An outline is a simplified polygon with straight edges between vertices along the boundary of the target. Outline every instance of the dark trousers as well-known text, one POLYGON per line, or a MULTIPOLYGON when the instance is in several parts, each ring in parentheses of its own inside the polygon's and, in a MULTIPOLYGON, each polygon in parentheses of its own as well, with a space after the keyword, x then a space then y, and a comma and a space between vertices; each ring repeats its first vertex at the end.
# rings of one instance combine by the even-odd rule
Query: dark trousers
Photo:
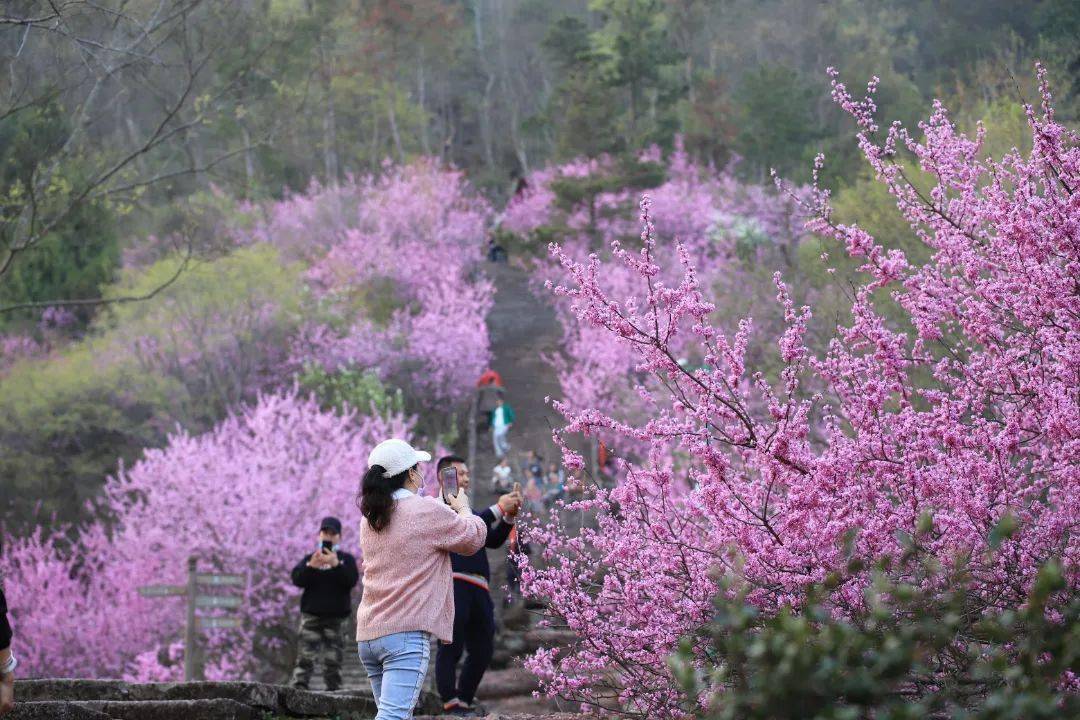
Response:
POLYGON ((292 678, 292 685, 307 688, 313 673, 315 661, 321 656, 323 664, 325 684, 328 690, 338 690, 341 686, 341 669, 343 658, 343 643, 342 628, 345 618, 323 617, 302 613, 301 618, 299 644, 297 662, 292 678))
POLYGON ((479 586, 460 580, 454 580, 455 606, 453 644, 438 643, 435 667, 437 688, 444 703, 456 697, 467 703, 472 703, 482 678, 492 659, 494 643, 495 625, 493 605, 490 593, 479 586), (460 675, 456 677, 458 663, 463 653, 467 653, 460 675))

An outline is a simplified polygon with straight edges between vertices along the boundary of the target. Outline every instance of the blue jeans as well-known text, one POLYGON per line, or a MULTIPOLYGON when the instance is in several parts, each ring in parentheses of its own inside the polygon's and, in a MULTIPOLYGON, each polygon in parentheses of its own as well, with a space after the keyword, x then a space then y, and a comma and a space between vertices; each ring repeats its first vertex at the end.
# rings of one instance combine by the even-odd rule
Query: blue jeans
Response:
POLYGON ((428 669, 430 653, 430 634, 423 631, 411 631, 392 634, 358 643, 359 657, 369 677, 378 711, 375 720, 407 720, 412 717, 428 669))

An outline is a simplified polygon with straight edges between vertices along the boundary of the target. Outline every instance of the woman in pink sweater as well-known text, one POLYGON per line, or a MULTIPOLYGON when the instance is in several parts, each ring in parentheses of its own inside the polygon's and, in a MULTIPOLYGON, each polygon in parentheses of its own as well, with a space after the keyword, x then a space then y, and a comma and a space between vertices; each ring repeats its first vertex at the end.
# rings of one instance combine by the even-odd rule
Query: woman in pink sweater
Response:
POLYGON ((471 555, 484 545, 487 529, 481 517, 472 514, 465 491, 440 499, 418 496, 424 480, 418 463, 430 461, 429 453, 418 451, 402 440, 392 439, 380 443, 371 451, 358 500, 363 517, 360 532, 363 572, 363 593, 357 617, 357 636, 359 656, 369 676, 378 710, 376 720, 410 719, 428 667, 432 636, 443 642, 453 641, 454 599, 450 552, 471 555))

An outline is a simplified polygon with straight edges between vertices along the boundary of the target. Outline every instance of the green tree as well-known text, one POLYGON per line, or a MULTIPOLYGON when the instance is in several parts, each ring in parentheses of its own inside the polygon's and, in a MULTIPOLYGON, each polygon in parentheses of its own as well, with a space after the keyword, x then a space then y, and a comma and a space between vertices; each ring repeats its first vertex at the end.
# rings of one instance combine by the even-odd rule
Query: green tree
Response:
MULTIPOLYGON (((119 261, 119 247, 110 210, 102 202, 87 202, 77 206, 35 244, 24 251, 22 257, 0 279, 0 305, 6 306, 56 300, 92 300, 101 297, 101 286, 111 280, 119 261)), ((0 246, 5 250, 17 243, 16 232, 25 198, 30 194, 37 170, 55 156, 69 131, 69 121, 56 101, 38 106, 31 106, 0 119, 0 246)), ((80 171, 69 161, 56 175, 54 183, 58 188, 79 184, 80 171)), ((40 313, 40 309, 0 314, 0 327, 33 320, 40 313)), ((90 308, 75 308, 84 323, 90 318, 90 308)))
POLYGON ((737 153, 753 162, 759 170, 759 180, 763 180, 769 169, 774 169, 786 177, 799 177, 805 174, 805 169, 813 155, 811 143, 824 135, 811 114, 813 90, 791 68, 775 64, 762 64, 742 77, 735 98, 738 106, 739 124, 735 147, 737 153))
POLYGON ((556 154, 565 159, 581 156, 596 157, 601 154, 621 151, 625 146, 617 130, 618 101, 614 90, 600 74, 599 59, 592 49, 590 32, 584 22, 574 17, 564 17, 554 23, 544 39, 543 46, 550 60, 559 70, 563 78, 549 102, 548 116, 555 129, 556 154))
POLYGON ((628 101, 623 130, 628 148, 637 148, 661 138, 665 117, 669 115, 683 88, 679 82, 676 64, 682 59, 676 51, 668 30, 668 17, 662 0, 592 0, 589 8, 598 13, 603 23, 599 30, 591 35, 591 41, 601 77, 612 86, 624 90, 628 101))

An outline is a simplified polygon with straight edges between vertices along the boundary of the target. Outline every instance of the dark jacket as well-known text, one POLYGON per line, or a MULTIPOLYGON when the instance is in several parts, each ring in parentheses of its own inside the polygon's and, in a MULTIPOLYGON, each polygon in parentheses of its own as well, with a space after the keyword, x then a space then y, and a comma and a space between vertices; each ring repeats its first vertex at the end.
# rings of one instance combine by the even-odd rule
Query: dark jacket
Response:
POLYGON ((485 546, 472 555, 467 556, 454 553, 450 554, 453 572, 467 573, 481 575, 490 581, 490 567, 485 548, 495 549, 503 546, 514 525, 501 520, 497 524, 495 516, 490 508, 486 508, 477 514, 483 519, 488 530, 485 546))
POLYGON ((301 612, 326 618, 345 618, 351 614, 351 591, 358 581, 359 575, 355 557, 346 552, 338 551, 339 565, 332 569, 316 569, 307 566, 310 556, 305 556, 293 570, 291 575, 293 584, 304 589, 301 599, 301 612))
POLYGON ((7 619, 7 606, 6 599, 3 592, 0 588, 0 651, 9 647, 12 639, 12 632, 7 619))

